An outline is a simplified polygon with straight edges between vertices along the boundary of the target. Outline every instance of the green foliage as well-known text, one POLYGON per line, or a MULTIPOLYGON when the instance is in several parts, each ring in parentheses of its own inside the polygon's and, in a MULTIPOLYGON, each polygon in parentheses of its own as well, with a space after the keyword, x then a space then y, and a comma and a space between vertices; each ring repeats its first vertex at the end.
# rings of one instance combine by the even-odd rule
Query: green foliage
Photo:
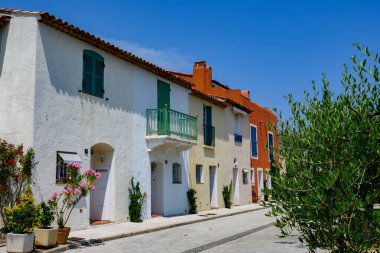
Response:
POLYGON ((223 186, 223 188, 222 193, 225 205, 225 207, 230 209, 232 204, 231 198, 232 188, 232 181, 231 181, 229 186, 223 186))
POLYGON ((23 144, 17 146, 0 139, 0 220, 0 224, 7 224, 7 219, 5 214, 3 211, 5 207, 11 208, 20 200, 22 195, 25 191, 32 183, 32 171, 34 167, 34 151, 30 149, 24 154, 23 144))
POLYGON ((12 232, 17 234, 28 233, 33 232, 34 227, 40 227, 40 212, 41 208, 39 204, 34 204, 34 199, 32 190, 29 187, 22 196, 21 200, 17 201, 19 202, 11 208, 7 207, 4 208, 4 212, 7 218, 7 222, 5 226, 0 230, 4 233, 12 232))
POLYGON ((331 91, 328 80, 323 76, 323 86, 320 91, 314 83, 312 94, 305 92, 305 103, 296 102, 290 94, 288 98, 293 117, 289 120, 280 119, 280 129, 279 133, 280 149, 276 151, 280 158, 286 162, 286 173, 280 174, 284 169, 284 163, 273 164, 271 171, 272 180, 271 199, 268 203, 271 207, 270 215, 277 216, 275 225, 281 229, 283 236, 287 236, 294 228, 301 232, 300 240, 306 242, 311 252, 321 248, 336 252, 366 252, 380 247, 380 224, 373 213, 373 205, 380 202, 380 107, 379 56, 372 53, 356 44, 356 47, 364 53, 364 61, 353 55, 351 67, 346 66, 342 78, 343 91, 337 96, 331 91), (369 65, 370 60, 373 65, 369 65))
POLYGON ((133 222, 142 222, 141 215, 142 208, 143 208, 146 197, 146 193, 141 194, 140 187, 140 183, 137 181, 136 185, 134 182, 134 178, 132 176, 131 183, 131 188, 129 188, 129 196, 130 200, 129 207, 129 212, 130 220, 133 222))
POLYGON ((190 208, 189 212, 192 214, 196 214, 197 213, 197 209, 196 200, 197 200, 196 193, 197 193, 195 189, 192 188, 188 190, 187 195, 188 201, 190 208))
POLYGON ((40 220, 40 221, 42 228, 47 228, 51 226, 51 224, 54 220, 54 211, 51 206, 45 203, 46 202, 41 202, 40 205, 41 205, 40 220))

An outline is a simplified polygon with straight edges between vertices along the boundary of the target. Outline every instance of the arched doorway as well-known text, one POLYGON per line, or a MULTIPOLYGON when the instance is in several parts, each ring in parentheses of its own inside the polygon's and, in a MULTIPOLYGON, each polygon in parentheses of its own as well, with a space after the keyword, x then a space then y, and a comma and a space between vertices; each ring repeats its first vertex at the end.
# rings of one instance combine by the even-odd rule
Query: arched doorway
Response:
POLYGON ((90 201, 90 221, 109 221, 112 219, 111 210, 111 196, 112 192, 111 184, 112 186, 111 170, 113 162, 114 149, 110 145, 103 143, 99 143, 91 147, 91 168, 96 171, 101 173, 101 177, 94 183, 95 189, 91 192, 90 201))
POLYGON ((164 213, 164 176, 163 167, 162 163, 158 162, 152 162, 151 165, 151 212, 153 216, 156 215, 163 215, 164 213))

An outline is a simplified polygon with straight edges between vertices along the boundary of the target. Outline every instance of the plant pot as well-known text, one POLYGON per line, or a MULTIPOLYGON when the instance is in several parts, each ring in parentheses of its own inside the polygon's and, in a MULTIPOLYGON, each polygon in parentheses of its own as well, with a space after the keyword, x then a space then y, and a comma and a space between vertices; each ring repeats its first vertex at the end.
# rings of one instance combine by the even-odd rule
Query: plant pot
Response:
POLYGON ((58 228, 57 239, 57 244, 66 244, 67 242, 68 237, 71 229, 70 227, 65 227, 63 228, 58 228))
POLYGON ((57 244, 57 240, 58 228, 36 228, 34 229, 35 237, 35 243, 36 247, 41 247, 46 248, 53 247, 57 244))
POLYGON ((8 233, 7 235, 6 246, 7 252, 21 253, 26 252, 32 252, 34 247, 34 233, 17 234, 13 233, 8 233))

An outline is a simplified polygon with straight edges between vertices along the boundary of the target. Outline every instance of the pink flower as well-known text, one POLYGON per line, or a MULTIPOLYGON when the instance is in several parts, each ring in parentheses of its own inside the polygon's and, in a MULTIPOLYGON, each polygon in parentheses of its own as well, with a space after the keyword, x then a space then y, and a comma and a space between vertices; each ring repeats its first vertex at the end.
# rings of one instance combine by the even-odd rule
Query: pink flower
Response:
POLYGON ((97 172, 96 171, 95 175, 97 179, 101 176, 101 173, 97 172))
POLYGON ((89 186, 91 190, 94 190, 95 188, 95 186, 93 185, 91 185, 89 186))
POLYGON ((78 188, 77 187, 74 191, 74 194, 80 194, 83 192, 78 188))
POLYGON ((74 200, 70 199, 69 202, 70 204, 74 203, 74 200))
POLYGON ((79 182, 79 186, 83 188, 87 187, 87 183, 85 182, 79 182))
POLYGON ((52 198, 56 198, 60 195, 56 192, 53 192, 52 196, 54 197, 52 198))

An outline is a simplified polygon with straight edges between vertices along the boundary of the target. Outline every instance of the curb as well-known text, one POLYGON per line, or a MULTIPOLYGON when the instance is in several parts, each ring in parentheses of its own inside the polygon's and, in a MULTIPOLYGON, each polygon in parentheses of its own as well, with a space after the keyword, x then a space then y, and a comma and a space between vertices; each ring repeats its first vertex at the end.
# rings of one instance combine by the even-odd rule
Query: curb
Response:
POLYGON ((54 253, 58 253, 73 249, 77 249, 81 247, 86 247, 101 244, 107 241, 109 241, 123 238, 130 237, 143 234, 150 233, 172 228, 203 222, 216 219, 252 212, 267 209, 267 207, 259 207, 259 208, 248 210, 244 210, 232 213, 224 214, 219 215, 210 217, 206 217, 202 219, 177 223, 175 224, 168 225, 155 228, 138 231, 132 232, 122 233, 117 235, 100 238, 83 240, 76 242, 70 242, 66 245, 59 246, 55 248, 41 251, 37 250, 33 252, 54 253))

